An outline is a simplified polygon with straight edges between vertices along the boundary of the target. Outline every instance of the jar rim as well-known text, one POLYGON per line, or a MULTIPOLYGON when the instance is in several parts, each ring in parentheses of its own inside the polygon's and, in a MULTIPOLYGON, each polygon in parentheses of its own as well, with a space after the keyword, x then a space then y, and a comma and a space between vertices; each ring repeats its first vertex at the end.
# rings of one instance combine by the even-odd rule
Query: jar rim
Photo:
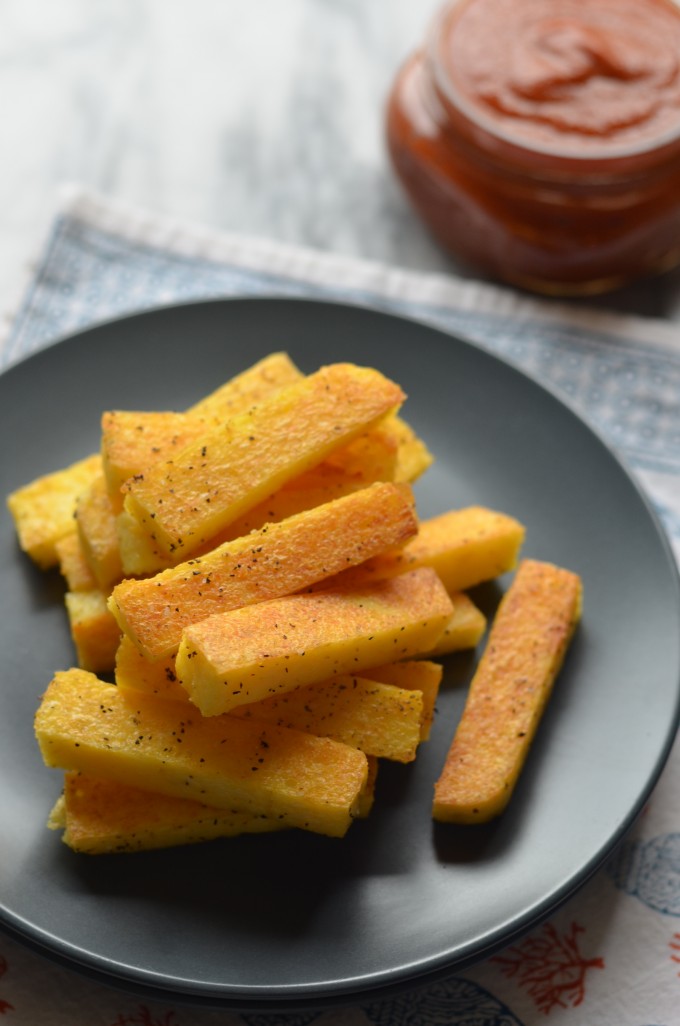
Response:
POLYGON ((637 144, 611 144, 590 148, 584 152, 539 141, 528 142, 504 129, 490 116, 465 98, 455 86, 446 70, 445 61, 440 58, 445 23, 452 17, 457 7, 474 2, 474 0, 448 0, 433 17, 426 35, 423 54, 430 67, 430 73, 438 96, 448 113, 452 113, 467 123, 478 144, 482 142, 479 133, 484 133, 490 141, 489 151, 501 144, 524 164, 559 159, 564 165, 583 168, 590 166, 604 172, 610 166, 627 159, 642 169, 648 164, 656 164, 673 156, 680 147, 680 111, 678 115, 677 127, 637 144))

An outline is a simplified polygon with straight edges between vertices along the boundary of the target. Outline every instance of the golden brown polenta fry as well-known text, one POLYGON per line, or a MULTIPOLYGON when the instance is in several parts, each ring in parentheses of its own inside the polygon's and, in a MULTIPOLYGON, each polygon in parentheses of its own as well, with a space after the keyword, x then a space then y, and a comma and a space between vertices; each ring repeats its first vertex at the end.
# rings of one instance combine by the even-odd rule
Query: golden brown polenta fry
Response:
POLYGON ((403 542, 416 532, 417 524, 412 493, 408 487, 379 481, 371 486, 257 530, 146 580, 126 580, 114 588, 109 606, 122 628, 149 659, 160 659, 176 651, 184 628, 216 613, 290 594, 336 572, 340 567, 354 565, 387 544, 403 542))
POLYGON ((142 475, 126 481, 124 509, 141 524, 163 552, 179 562, 279 488, 319 462, 400 406, 405 397, 401 388, 375 370, 348 364, 335 364, 323 368, 206 433, 174 455, 172 463, 156 464, 142 475))
POLYGON ((580 578, 570 571, 533 560, 525 560, 521 564, 512 583, 500 605, 490 632, 488 642, 471 684, 466 704, 441 774, 435 786, 433 818, 442 822, 477 823, 489 820, 502 812, 510 798, 581 612, 582 590, 580 578))
MULTIPOLYGON (((75 851, 87 854, 97 854, 131 852, 204 842, 223 837, 230 837, 245 833, 257 833, 277 831, 285 828, 285 824, 276 817, 234 809, 222 809, 189 799, 169 796, 77 772, 71 771, 65 774, 63 792, 50 813, 48 825, 51 829, 63 831, 62 841, 75 851)), ((377 758, 369 757, 367 781, 359 797, 355 814, 357 818, 367 818, 374 802, 378 762, 377 758)))
POLYGON ((107 673, 114 669, 116 652, 120 642, 121 632, 115 619, 108 609, 106 595, 96 587, 88 591, 65 592, 65 603, 72 640, 76 650, 78 667, 96 673, 107 673))
POLYGON ((277 818, 283 826, 299 827, 331 836, 343 836, 359 808, 368 773, 366 755, 355 748, 334 741, 267 724, 235 718, 209 719, 194 715, 177 717, 178 704, 138 695, 133 704, 117 688, 98 679, 96 675, 74 668, 57 672, 45 692, 35 718, 36 737, 46 765, 87 774, 174 797, 192 799, 227 810, 235 809, 277 818))
POLYGON ((451 601, 434 571, 424 568, 356 590, 300 593, 219 613, 185 628, 176 661, 176 674, 205 719, 273 695, 329 679, 336 674, 357 673, 396 658, 411 658, 430 648, 450 618, 452 610, 451 601))
POLYGON ((88 854, 132 852, 201 842, 248 833, 270 832, 282 829, 281 821, 274 817, 238 809, 221 809, 189 799, 169 796, 71 771, 65 774, 63 793, 51 812, 48 822, 50 828, 63 831, 62 840, 75 851, 88 854))
POLYGON ((97 454, 93 454, 64 469, 47 474, 16 490, 7 497, 7 505, 14 521, 20 546, 40 568, 47 569, 58 564, 56 548, 57 542, 72 531, 75 506, 79 496, 101 472, 101 457, 97 454))
POLYGON ((367 581, 385 579, 422 566, 429 566, 435 569, 448 592, 452 594, 463 591, 515 569, 525 534, 525 527, 514 518, 500 512, 477 506, 453 510, 420 522, 418 534, 405 545, 385 551, 367 560, 359 566, 344 571, 340 582, 343 586, 356 586, 367 581))

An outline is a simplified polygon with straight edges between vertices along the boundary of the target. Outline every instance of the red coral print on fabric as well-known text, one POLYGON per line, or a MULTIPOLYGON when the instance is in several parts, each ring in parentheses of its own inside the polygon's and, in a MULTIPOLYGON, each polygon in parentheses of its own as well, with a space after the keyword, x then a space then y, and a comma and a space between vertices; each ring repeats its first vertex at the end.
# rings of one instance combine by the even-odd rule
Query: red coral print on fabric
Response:
MULTIPOLYGON (((676 963, 680 963, 680 933, 675 933, 669 943, 669 946, 671 950, 671 960, 676 963)), ((680 970, 677 975, 680 976, 680 970)))
POLYGON ((555 1007, 567 1008, 579 1006, 585 998, 585 980, 588 969, 604 969, 603 958, 586 959, 580 954, 577 937, 585 929, 574 922, 564 935, 560 936, 553 924, 545 923, 540 933, 529 937, 519 945, 510 948, 501 956, 496 956, 492 960, 500 965, 505 976, 515 978, 533 999, 538 1010, 547 1014, 555 1007))
MULTIPOLYGON (((0 1015, 4 1015, 9 1011, 14 1011, 14 1006, 0 998, 0 1015)), ((5 958, 0 954, 0 978, 6 973, 8 966, 5 958)))
POLYGON ((167 1012, 162 1018, 155 1018, 151 1011, 145 1006, 139 1006, 136 1012, 129 1015, 121 1013, 111 1026, 180 1026, 178 1020, 176 1020, 174 1011, 167 1012))

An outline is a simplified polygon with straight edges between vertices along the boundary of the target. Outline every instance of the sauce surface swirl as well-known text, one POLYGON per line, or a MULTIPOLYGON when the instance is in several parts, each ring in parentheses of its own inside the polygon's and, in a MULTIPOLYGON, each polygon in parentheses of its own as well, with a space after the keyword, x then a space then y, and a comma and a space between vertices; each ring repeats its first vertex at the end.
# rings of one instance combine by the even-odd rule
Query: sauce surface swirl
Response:
POLYGON ((680 9, 670 0, 467 0, 452 6, 441 27, 437 50, 456 101, 471 110, 493 130, 527 145, 563 152, 591 152, 643 148, 678 130, 680 123, 680 9))

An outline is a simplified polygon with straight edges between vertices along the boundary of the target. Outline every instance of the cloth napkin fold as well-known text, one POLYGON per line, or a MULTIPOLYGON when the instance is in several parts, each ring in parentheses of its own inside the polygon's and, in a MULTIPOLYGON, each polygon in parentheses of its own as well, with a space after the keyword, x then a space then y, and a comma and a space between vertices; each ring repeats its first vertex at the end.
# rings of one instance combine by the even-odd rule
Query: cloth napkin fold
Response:
MULTIPOLYGON (((534 299, 505 289, 443 275, 421 274, 264 240, 233 236, 174 220, 73 187, 64 191, 48 236, 30 273, 21 306, 0 328, 0 369, 65 335, 97 322, 152 307, 205 298, 283 295, 333 299, 402 314, 466 337, 536 376, 581 414, 619 454, 643 487, 665 527, 676 556, 680 559, 680 325, 534 299)), ((85 978, 38 955, 0 933, 0 1017, 13 1026, 271 1026, 367 1026, 534 1026, 539 1023, 579 1026, 680 1026, 680 750, 677 744, 641 819, 605 867, 549 920, 493 958, 437 983, 418 988, 383 1002, 301 1015, 246 1015, 149 1002, 85 978)))

